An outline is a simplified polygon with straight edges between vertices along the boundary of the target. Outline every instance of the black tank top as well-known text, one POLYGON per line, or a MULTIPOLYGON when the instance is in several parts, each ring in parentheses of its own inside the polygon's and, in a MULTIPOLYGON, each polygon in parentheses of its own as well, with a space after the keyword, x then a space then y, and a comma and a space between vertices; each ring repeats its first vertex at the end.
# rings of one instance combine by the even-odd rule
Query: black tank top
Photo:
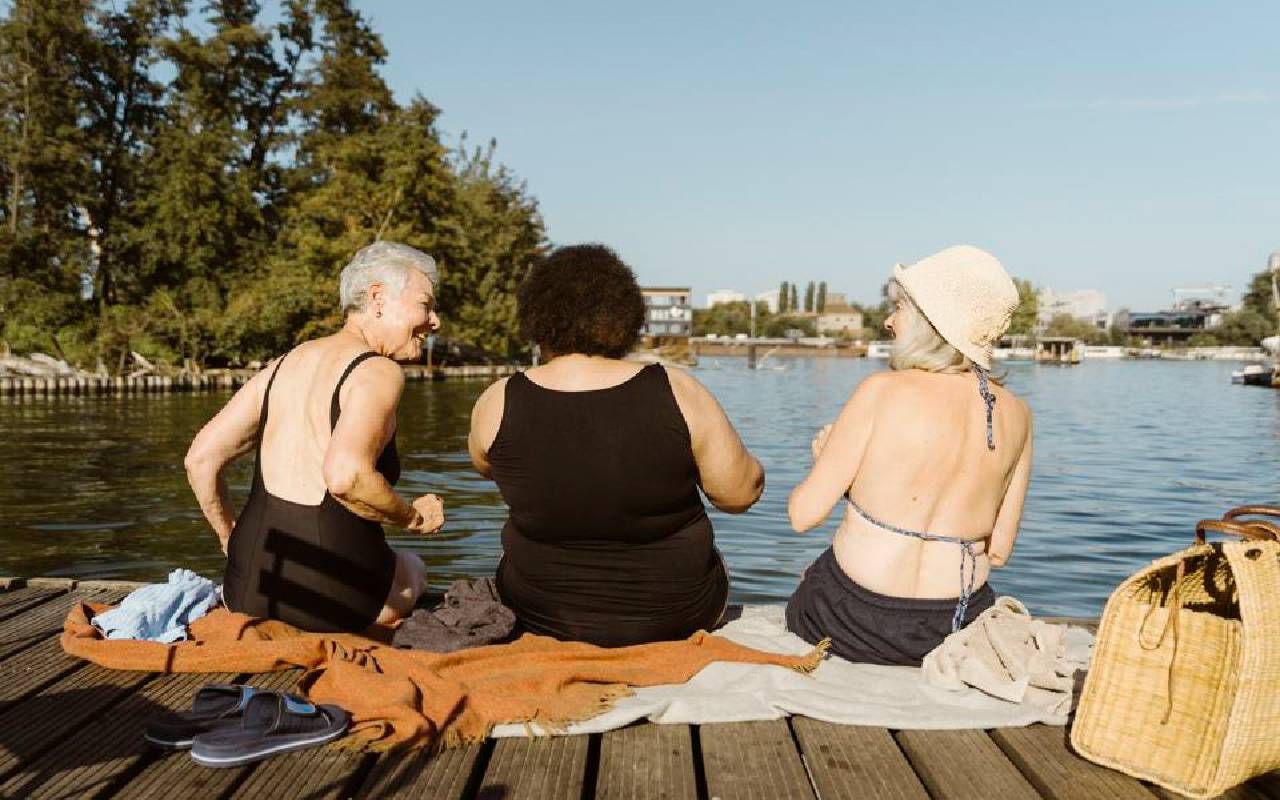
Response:
POLYGON ((652 364, 618 386, 593 391, 565 392, 542 388, 519 373, 507 381, 503 419, 487 458, 510 513, 502 534, 504 556, 498 571, 498 590, 526 629, 536 633, 610 646, 683 638, 718 621, 727 596, 727 580, 699 492, 690 436, 663 367, 652 364))
MULTIPOLYGON (((268 417, 271 389, 283 357, 268 380, 259 421, 254 477, 248 501, 239 516, 228 545, 228 560, 224 581, 224 599, 229 609, 256 617, 278 619, 305 630, 318 632, 361 631, 374 621, 384 605, 394 577, 395 556, 387 544, 380 524, 355 515, 326 491, 319 505, 306 505, 279 498, 264 488, 261 465, 261 444, 268 417)), ((400 467, 394 436, 377 458, 376 468, 392 485, 399 479, 400 467)), ((364 352, 347 365, 334 388, 330 406, 331 431, 336 426, 340 412, 339 394, 346 379, 359 364, 377 354, 364 352)), ((284 413, 302 413, 301 408, 285 406, 284 413)))

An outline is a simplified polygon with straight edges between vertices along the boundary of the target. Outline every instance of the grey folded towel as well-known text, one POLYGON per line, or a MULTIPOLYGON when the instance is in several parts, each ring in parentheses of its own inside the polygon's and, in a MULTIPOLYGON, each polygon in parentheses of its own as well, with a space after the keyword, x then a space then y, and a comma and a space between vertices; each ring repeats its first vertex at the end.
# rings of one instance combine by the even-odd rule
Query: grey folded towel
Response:
POLYGON ((454 582, 445 593, 442 602, 431 610, 418 609, 397 628, 391 643, 396 647, 442 653, 452 652, 467 648, 504 642, 510 638, 516 625, 516 618, 513 612, 501 603, 493 578, 461 579, 454 582))

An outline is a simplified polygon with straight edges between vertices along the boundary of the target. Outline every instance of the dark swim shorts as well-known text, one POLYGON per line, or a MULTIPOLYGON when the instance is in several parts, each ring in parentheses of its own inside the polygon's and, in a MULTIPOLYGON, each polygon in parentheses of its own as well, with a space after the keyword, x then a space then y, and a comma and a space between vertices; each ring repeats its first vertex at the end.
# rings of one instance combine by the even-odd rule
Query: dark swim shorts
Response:
MULTIPOLYGON (((808 569, 786 607, 786 627, 812 645, 829 636, 832 653, 853 662, 887 665, 919 666, 923 658, 950 634, 958 598, 928 599, 893 597, 872 592, 849 578, 839 566, 832 549, 828 548, 808 569)), ((973 593, 962 624, 966 626, 994 603, 994 593, 987 583, 973 593)))

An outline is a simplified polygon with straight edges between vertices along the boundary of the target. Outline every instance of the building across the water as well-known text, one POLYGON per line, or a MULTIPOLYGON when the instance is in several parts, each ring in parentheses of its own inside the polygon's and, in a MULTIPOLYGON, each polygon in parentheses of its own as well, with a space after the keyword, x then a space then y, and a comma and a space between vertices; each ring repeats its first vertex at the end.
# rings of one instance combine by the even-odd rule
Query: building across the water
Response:
POLYGON ((747 295, 739 291, 728 289, 721 289, 707 294, 707 308, 712 308, 718 305, 739 302, 747 302, 747 295))
POLYGON ((646 309, 645 322, 641 334, 657 341, 665 340, 686 339, 692 334, 692 292, 690 287, 641 287, 646 309))
POLYGON ((1043 333, 1054 317, 1064 314, 1076 319, 1088 322, 1101 330, 1105 330, 1111 324, 1111 318, 1107 310, 1107 299, 1105 293, 1092 289, 1069 291, 1060 291, 1049 288, 1039 290, 1037 298, 1037 330, 1043 333))
POLYGON ((1173 308, 1151 312, 1131 312, 1126 310, 1117 313, 1115 322, 1116 326, 1124 329, 1130 337, 1136 338, 1151 346, 1185 344, 1188 339, 1196 334, 1213 330, 1221 325, 1224 316, 1230 309, 1232 290, 1227 286, 1177 288, 1173 290, 1173 308))
POLYGON ((847 304, 844 294, 830 293, 823 311, 816 316, 816 329, 818 334, 823 335, 828 334, 852 338, 857 336, 861 333, 863 326, 863 315, 861 311, 847 304))
POLYGON ((757 303, 764 302, 767 307, 769 312, 774 314, 778 313, 780 302, 779 304, 780 290, 774 289, 772 290, 756 294, 754 299, 757 303))

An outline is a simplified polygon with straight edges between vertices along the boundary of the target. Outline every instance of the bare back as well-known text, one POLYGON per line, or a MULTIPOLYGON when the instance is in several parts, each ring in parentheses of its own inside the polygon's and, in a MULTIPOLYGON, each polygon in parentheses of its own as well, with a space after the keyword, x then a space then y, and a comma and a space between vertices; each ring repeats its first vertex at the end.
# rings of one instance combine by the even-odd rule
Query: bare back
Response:
MULTIPOLYGON (((330 440, 330 407, 333 391, 342 373, 354 358, 366 351, 346 337, 331 336, 301 344, 281 360, 272 388, 267 426, 262 435, 261 466, 264 485, 270 493, 282 499, 305 505, 318 505, 322 500, 326 490, 323 467, 330 440)), ((360 369, 356 369, 343 385, 340 402, 360 383, 360 369)), ((394 433, 395 420, 393 414, 385 422, 385 436, 378 446, 384 445, 394 433)))
MULTIPOLYGON (((833 429, 807 483, 813 482, 809 502, 837 502, 832 492, 846 492, 872 518, 898 528, 973 541, 978 555, 975 587, 986 581, 994 554, 999 564, 1007 557, 1017 531, 1030 463, 1030 413, 1025 404, 1009 391, 994 385, 993 450, 988 449, 985 408, 974 373, 944 374, 905 370, 874 375, 860 386, 833 429)), ((962 548, 957 543, 928 541, 896 533, 870 522, 843 500, 844 517, 832 545, 839 564, 852 579, 874 592, 901 597, 957 597, 968 577, 961 579, 962 548)))

